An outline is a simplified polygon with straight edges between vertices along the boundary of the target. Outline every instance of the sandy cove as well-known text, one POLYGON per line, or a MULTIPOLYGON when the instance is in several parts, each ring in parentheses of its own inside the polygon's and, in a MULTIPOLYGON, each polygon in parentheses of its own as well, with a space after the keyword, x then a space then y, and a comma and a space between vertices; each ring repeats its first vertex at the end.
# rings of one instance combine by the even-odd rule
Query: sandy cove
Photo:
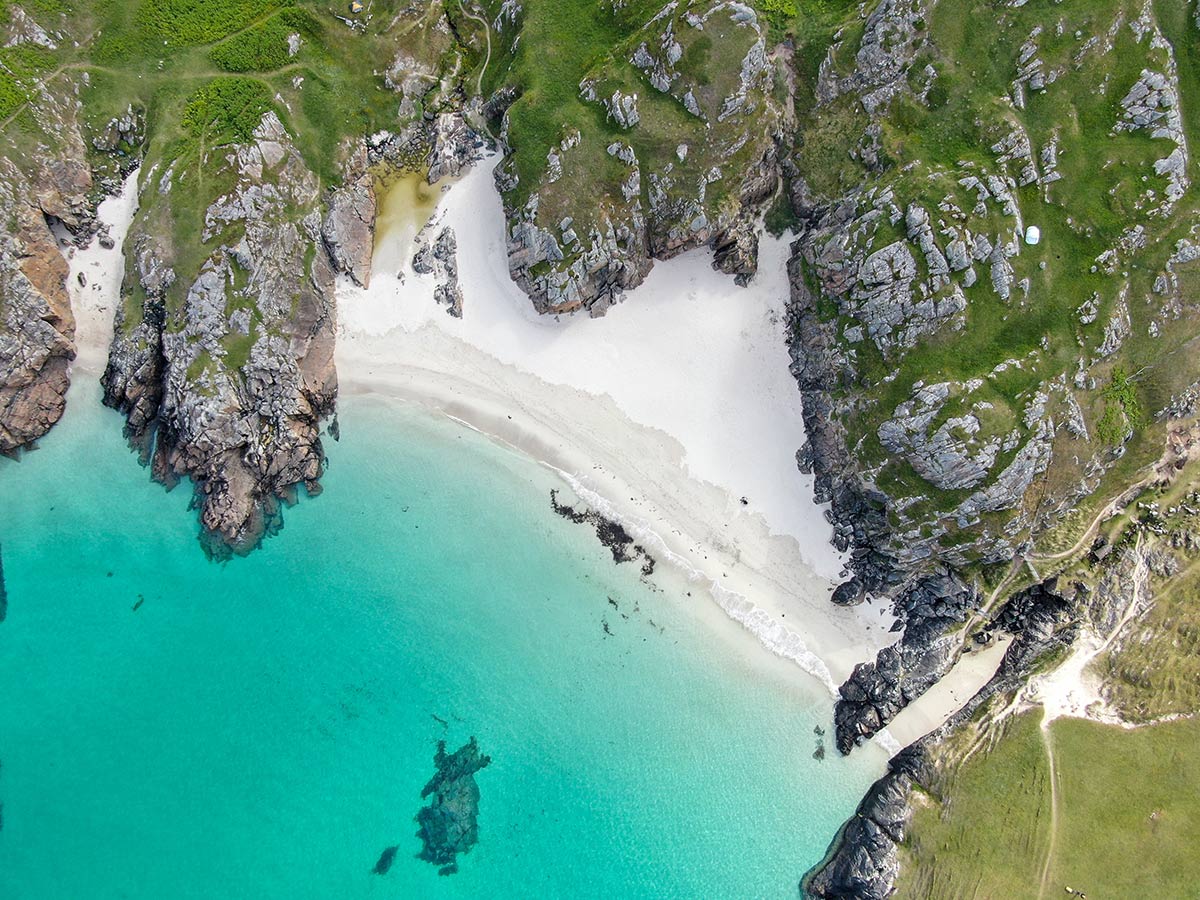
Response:
MULTIPOLYGON (((832 547, 823 508, 812 501, 812 479, 797 471, 794 453, 805 440, 798 389, 789 372, 785 340, 786 242, 763 237, 760 273, 747 289, 711 269, 708 252, 698 250, 656 265, 646 282, 600 319, 540 317, 508 276, 503 213, 491 176, 494 158, 431 198, 411 184, 399 184, 392 204, 382 203, 372 285, 365 291, 344 280, 339 286, 338 373, 343 392, 369 392, 452 417, 554 469, 579 498, 620 521, 672 570, 658 574, 704 590, 724 612, 712 620, 739 622, 773 653, 796 662, 833 692, 854 667, 893 641, 891 614, 877 605, 846 609, 828 602, 845 561, 832 547), (455 320, 432 300, 436 277, 416 275, 411 266, 414 236, 435 201, 430 237, 448 225, 456 230, 464 315, 455 320)), ((135 173, 120 194, 105 201, 98 212, 116 247, 68 248, 70 292, 77 322, 75 369, 96 378, 104 369, 124 269, 123 240, 136 210, 135 173)), ((922 735, 954 712, 989 677, 982 653, 915 704, 878 741, 892 750, 922 735)))
POLYGON ((451 416, 556 469, 583 500, 620 520, 656 555, 672 562, 774 652, 796 661, 833 690, 857 664, 894 639, 891 617, 868 607, 840 609, 828 601, 844 561, 830 545, 831 529, 812 497, 812 481, 796 469, 795 453, 805 440, 799 392, 790 372, 785 340, 786 242, 764 238, 760 276, 745 290, 711 269, 709 253, 700 250, 657 265, 645 283, 600 319, 539 317, 508 275, 503 212, 491 179, 492 159, 443 192, 427 232, 432 239, 446 225, 456 232, 464 318, 456 321, 432 300, 437 277, 416 275, 411 268, 413 222, 379 230, 372 283, 366 291, 344 281, 339 287, 338 370, 342 391, 370 391, 425 406, 451 416))

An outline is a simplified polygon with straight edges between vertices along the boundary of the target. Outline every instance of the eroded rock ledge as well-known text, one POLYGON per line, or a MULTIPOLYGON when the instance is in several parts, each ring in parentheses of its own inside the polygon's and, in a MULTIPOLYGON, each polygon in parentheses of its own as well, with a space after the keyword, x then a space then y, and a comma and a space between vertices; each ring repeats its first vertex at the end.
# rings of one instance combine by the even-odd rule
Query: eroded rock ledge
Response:
MULTIPOLYGON (((280 503, 291 501, 298 485, 317 493, 325 460, 318 430, 322 419, 332 413, 337 390, 333 359, 335 327, 333 269, 321 243, 318 183, 274 113, 266 115, 249 143, 223 149, 222 175, 234 185, 207 208, 202 239, 207 253, 196 277, 185 285, 176 276, 177 259, 192 248, 172 247, 164 236, 173 233, 157 216, 170 215, 166 204, 157 204, 136 222, 129 236, 132 264, 103 382, 104 402, 126 414, 126 434, 150 464, 155 478, 170 486, 184 476, 193 479, 206 550, 218 557, 249 551, 278 523, 280 503)), ((148 173, 141 190, 168 194, 177 186, 174 166, 148 173)))

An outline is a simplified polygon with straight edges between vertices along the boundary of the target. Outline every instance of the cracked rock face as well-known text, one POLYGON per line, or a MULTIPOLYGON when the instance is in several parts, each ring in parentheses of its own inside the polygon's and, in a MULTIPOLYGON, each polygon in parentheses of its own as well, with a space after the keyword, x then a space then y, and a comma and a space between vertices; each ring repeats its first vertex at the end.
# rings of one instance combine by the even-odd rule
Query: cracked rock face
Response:
MULTIPOLYGON (((322 247, 317 180, 304 164, 278 117, 267 114, 249 143, 214 150, 235 186, 210 204, 204 218, 211 251, 194 277, 177 276, 176 248, 165 245, 150 211, 134 224, 127 285, 136 282, 138 303, 126 302, 118 313, 108 367, 102 380, 107 404, 127 414, 127 436, 151 464, 154 477, 169 485, 184 477, 192 478, 207 550, 219 557, 250 550, 278 522, 280 501, 289 501, 298 485, 317 493, 324 460, 319 433, 320 420, 332 412, 336 391, 333 352, 335 330, 333 268, 322 247)), ((161 191, 172 175, 151 173, 142 191, 161 191)))
POLYGON ((53 154, 31 160, 0 159, 0 285, 0 453, 13 455, 42 437, 63 416, 70 379, 70 365, 75 356, 75 324, 66 287, 68 267, 50 223, 58 223, 81 239, 89 234, 94 214, 88 194, 93 185, 76 119, 77 103, 44 95, 42 110, 58 124, 58 145, 53 154))
POLYGON ((774 91, 776 66, 767 51, 767 27, 747 4, 719 0, 705 7, 671 3, 631 35, 627 59, 598 66, 579 85, 580 98, 621 132, 621 141, 605 137, 606 153, 622 167, 612 184, 596 182, 596 173, 586 168, 587 150, 578 145, 598 138, 569 128, 547 150, 545 166, 534 185, 521 185, 510 158, 496 169, 497 185, 505 200, 510 274, 542 314, 585 312, 598 316, 644 280, 655 260, 669 258, 696 247, 712 247, 715 267, 745 285, 757 271, 757 216, 780 182, 777 148, 784 113, 774 91), (645 141, 655 141, 662 128, 663 104, 675 106, 690 124, 685 143, 673 142, 675 153, 647 153, 645 141), (688 49, 700 42, 728 47, 728 61, 703 72, 689 70, 688 49), (631 66, 640 76, 638 92, 622 81, 631 66), (597 195, 584 205, 573 191, 582 188, 597 195))

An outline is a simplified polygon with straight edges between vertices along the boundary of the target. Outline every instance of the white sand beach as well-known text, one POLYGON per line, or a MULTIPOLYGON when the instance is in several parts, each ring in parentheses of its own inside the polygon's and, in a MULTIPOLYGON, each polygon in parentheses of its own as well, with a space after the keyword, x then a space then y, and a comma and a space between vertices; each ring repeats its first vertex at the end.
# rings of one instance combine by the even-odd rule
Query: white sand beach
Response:
POLYGON ((657 265, 644 284, 601 318, 541 318, 508 276, 502 207, 491 180, 492 159, 477 166, 443 193, 428 230, 433 237, 446 225, 455 229, 465 313, 456 321, 432 300, 437 277, 416 275, 411 268, 410 224, 379 230, 373 282, 366 291, 346 281, 339 286, 338 368, 342 391, 373 391, 441 411, 556 468, 582 499, 623 521, 637 538, 711 591, 728 615, 752 630, 771 651, 795 660, 833 689, 855 666, 897 637, 888 631, 893 619, 874 608, 835 608, 828 599, 844 563, 832 547, 824 510, 812 501, 812 479, 797 472, 795 453, 805 440, 799 392, 788 368, 784 319, 787 243, 763 238, 760 273, 747 289, 711 269, 709 253, 699 250, 657 265))
POLYGON ((989 645, 963 654, 950 672, 924 694, 902 710, 888 726, 882 740, 897 750, 923 737, 939 727, 970 700, 995 674, 1012 640, 1008 635, 1001 634, 989 645))
POLYGON ((138 206, 137 182, 138 174, 136 170, 127 179, 121 192, 102 201, 97 211, 100 222, 107 225, 114 244, 111 249, 105 249, 96 238, 85 248, 70 247, 66 252, 69 267, 68 288, 76 323, 77 356, 73 367, 95 376, 103 373, 112 336, 113 321, 120 298, 120 290, 125 262, 123 242, 138 206), (86 284, 79 283, 81 274, 86 284))
MULTIPOLYGON (((786 242, 763 237, 760 273, 747 289, 711 269, 709 253, 698 250, 656 265, 648 280, 602 318, 541 318, 508 276, 502 211, 487 160, 456 183, 429 189, 405 182, 383 200, 372 285, 365 291, 344 280, 339 285, 338 369, 342 392, 371 392, 449 416, 553 468, 576 496, 622 522, 658 558, 715 600, 713 620, 739 622, 772 652, 795 661, 833 692, 855 666, 895 640, 890 613, 878 607, 838 608, 828 601, 845 561, 833 550, 823 508, 813 502, 811 478, 798 473, 793 453, 805 440, 800 401, 785 347, 786 242), (423 219, 433 208, 432 236, 447 225, 455 229, 465 316, 457 321, 432 300, 436 277, 416 275, 410 265, 417 222, 405 209, 423 219)), ((123 241, 136 209, 135 173, 121 194, 103 202, 99 214, 117 245, 68 250, 71 296, 77 320, 78 369, 94 377, 103 371, 124 268, 123 241)), ((876 741, 893 750, 937 727, 990 677, 1006 644, 969 655, 936 687, 902 714, 876 741)))

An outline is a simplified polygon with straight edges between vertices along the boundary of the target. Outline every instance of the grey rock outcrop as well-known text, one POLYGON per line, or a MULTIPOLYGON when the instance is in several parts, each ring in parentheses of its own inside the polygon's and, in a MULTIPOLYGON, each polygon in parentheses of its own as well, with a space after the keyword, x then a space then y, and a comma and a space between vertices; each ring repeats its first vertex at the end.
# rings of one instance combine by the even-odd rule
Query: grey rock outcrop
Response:
POLYGON ((954 630, 980 602, 979 593, 951 572, 944 571, 920 579, 904 591, 896 600, 896 611, 907 624, 899 642, 880 651, 875 662, 859 664, 841 689, 835 712, 835 743, 843 755, 885 727, 897 713, 935 684, 956 663, 963 643, 954 630))
POLYGON ((323 222, 322 235, 327 251, 336 270, 346 274, 361 287, 369 287, 373 249, 374 226, 377 210, 375 178, 371 171, 367 147, 362 144, 348 162, 342 185, 330 195, 327 213, 323 222))
POLYGON ((826 105, 844 94, 856 93, 868 115, 874 115, 885 106, 889 100, 904 88, 908 68, 926 43, 925 29, 917 26, 923 23, 927 4, 921 0, 883 0, 868 14, 852 74, 839 78, 832 69, 833 49, 821 67, 816 92, 818 101, 826 105))
POLYGON ((595 170, 580 170, 578 160, 593 158, 575 149, 581 136, 567 128, 559 143, 550 145, 536 185, 520 184, 511 157, 496 168, 496 182, 505 200, 510 273, 541 313, 558 314, 581 312, 599 316, 645 278, 655 260, 667 259, 696 247, 711 247, 716 269, 733 275, 738 284, 747 284, 757 271, 758 216, 779 185, 781 165, 777 145, 784 140, 782 105, 774 88, 775 69, 767 52, 768 29, 749 5, 719 0, 703 10, 670 3, 635 32, 626 61, 645 78, 645 91, 634 90, 617 61, 601 64, 579 83, 579 98, 621 131, 637 134, 662 128, 661 123, 647 120, 653 105, 660 116, 663 93, 703 124, 693 125, 687 142, 671 142, 668 154, 646 153, 641 160, 631 147, 639 141, 606 139, 602 149, 625 167, 615 177, 597 180, 595 170), (689 71, 688 48, 701 41, 728 48, 721 73, 689 71), (583 185, 596 196, 583 209, 563 185, 583 185), (574 219, 569 231, 558 226, 567 217, 574 219))
POLYGON ((446 177, 456 177, 480 159, 490 143, 470 126, 464 113, 459 111, 447 111, 439 114, 433 122, 429 153, 426 159, 428 183, 434 184, 446 177))
MULTIPOLYGON (((128 437, 150 463, 155 478, 169 485, 183 477, 192 478, 206 549, 215 556, 247 552, 279 521, 280 502, 290 501, 298 485, 317 493, 324 460, 319 433, 320 420, 332 412, 335 395, 333 267, 322 247, 317 179, 306 167, 279 119, 272 113, 264 117, 251 142, 220 150, 232 189, 211 203, 204 217, 211 250, 196 274, 180 278, 174 269, 176 249, 164 243, 150 216, 159 208, 152 205, 133 225, 130 279, 137 279, 139 302, 120 307, 109 362, 102 381, 105 403, 126 414, 128 437), (238 314, 249 307, 252 318, 238 314)), ((142 191, 161 190, 161 184, 150 182, 142 191)))
POLYGON ((440 265, 444 280, 435 288, 434 298, 436 302, 446 307, 449 315, 456 318, 461 318, 463 313, 463 296, 458 278, 457 241, 453 229, 447 227, 442 229, 432 249, 432 256, 440 265))
POLYGON ((920 744, 903 750, 889 761, 887 774, 873 784, 848 822, 844 825, 824 861, 807 874, 801 885, 802 895, 821 900, 883 900, 891 894, 900 871, 898 848, 904 839, 911 816, 908 798, 912 785, 930 781, 929 762, 920 744))

